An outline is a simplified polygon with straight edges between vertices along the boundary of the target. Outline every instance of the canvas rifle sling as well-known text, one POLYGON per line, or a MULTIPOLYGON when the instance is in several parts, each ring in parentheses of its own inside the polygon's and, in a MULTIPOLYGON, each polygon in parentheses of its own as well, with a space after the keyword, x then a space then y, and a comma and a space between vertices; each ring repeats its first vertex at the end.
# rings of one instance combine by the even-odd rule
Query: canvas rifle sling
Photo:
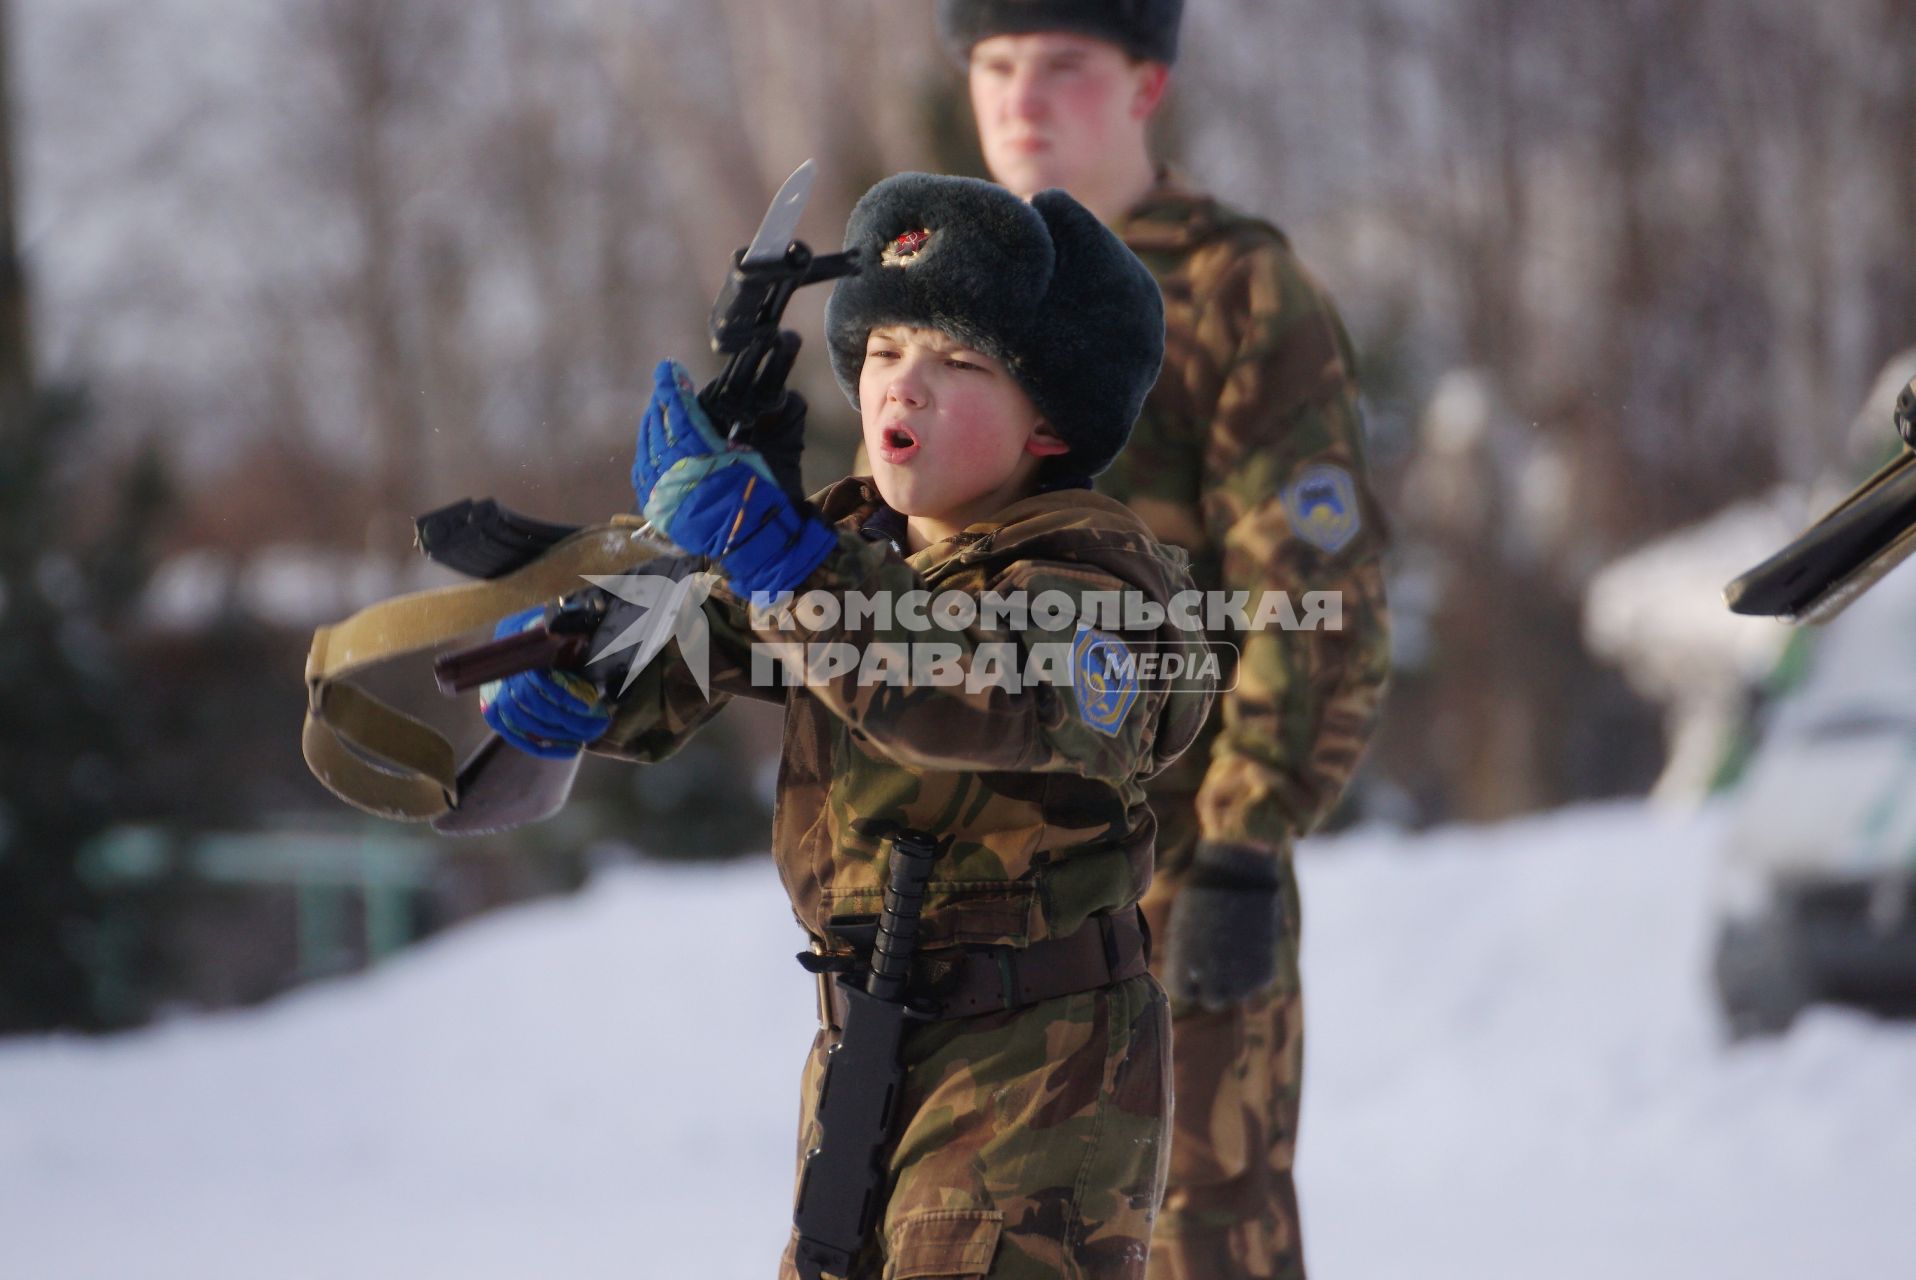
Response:
POLYGON ((305 670, 308 704, 302 732, 302 753, 312 773, 335 795, 358 808, 391 819, 426 822, 459 806, 459 766, 453 746, 442 733, 351 683, 353 677, 387 661, 437 647, 528 607, 549 602, 577 590, 584 575, 623 573, 673 548, 642 528, 639 516, 615 516, 611 521, 579 530, 524 567, 500 577, 414 593, 371 605, 340 622, 315 631, 305 670))

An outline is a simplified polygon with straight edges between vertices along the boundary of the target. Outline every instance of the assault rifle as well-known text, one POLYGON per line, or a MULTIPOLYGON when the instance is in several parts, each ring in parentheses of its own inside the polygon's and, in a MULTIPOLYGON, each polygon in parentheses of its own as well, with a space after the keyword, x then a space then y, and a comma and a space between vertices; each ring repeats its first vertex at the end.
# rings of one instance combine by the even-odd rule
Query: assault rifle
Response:
MULTIPOLYGON (((803 408, 785 388, 801 342, 798 334, 780 327, 785 308, 798 288, 858 273, 857 250, 818 256, 793 236, 814 180, 814 163, 808 160, 794 171, 772 201, 749 247, 738 251, 708 321, 712 351, 728 357, 718 376, 699 393, 699 403, 733 448, 752 447, 755 431, 803 408)), ((583 671, 593 662, 598 636, 622 636, 651 606, 623 601, 598 587, 584 587, 549 610, 545 624, 509 637, 438 658, 433 667, 440 690, 454 695, 522 671, 547 668, 583 671)), ((420 516, 416 523, 418 545, 431 559, 474 577, 493 578, 531 562, 574 529, 527 518, 488 500, 462 501, 420 516)), ((786 458, 768 458, 790 498, 803 502, 794 448, 786 458)), ((590 671, 601 687, 615 687, 624 670, 608 665, 590 671)), ((782 442, 797 443, 788 416, 775 431, 782 442)))
MULTIPOLYGON (((696 562, 636 520, 619 519, 583 528, 537 520, 488 500, 455 502, 416 519, 416 542, 430 558, 481 582, 381 602, 316 632, 306 668, 308 703, 301 749, 317 779, 340 798, 369 812, 403 820, 428 820, 443 834, 472 834, 505 829, 548 817, 566 802, 580 760, 544 760, 513 750, 494 734, 462 760, 447 736, 354 683, 355 675, 405 655, 425 652, 528 604, 566 593, 533 630, 436 659, 435 677, 442 690, 453 694, 524 670, 548 667, 586 672, 601 688, 612 689, 674 635, 696 636, 696 562), (621 579, 627 599, 587 582, 621 579)), ((784 388, 800 344, 798 336, 780 327, 784 309, 798 288, 857 272, 854 251, 818 256, 794 237, 815 171, 808 160, 780 188, 750 245, 735 256, 709 323, 712 349, 727 358, 718 376, 700 392, 701 405, 732 447, 759 447, 780 486, 802 502, 797 464, 804 402, 784 388)))

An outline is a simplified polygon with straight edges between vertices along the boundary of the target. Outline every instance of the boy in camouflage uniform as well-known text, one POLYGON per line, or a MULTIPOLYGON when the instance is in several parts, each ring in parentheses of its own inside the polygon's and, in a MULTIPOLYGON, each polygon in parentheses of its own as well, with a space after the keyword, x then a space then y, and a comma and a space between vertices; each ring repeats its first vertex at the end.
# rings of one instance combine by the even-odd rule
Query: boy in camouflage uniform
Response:
MULTIPOLYGON (((686 551, 715 558, 727 584, 702 604, 711 630, 710 698, 682 655, 657 659, 608 707, 579 682, 538 671, 487 690, 486 719, 510 742, 534 753, 591 750, 643 762, 666 757, 732 695, 782 699, 787 717, 773 846, 779 872, 821 964, 855 964, 888 872, 883 830, 894 823, 951 838, 929 884, 912 987, 933 1018, 906 1032, 904 1086, 882 1220, 851 1268, 860 1280, 985 1276, 1019 1280, 1076 1276, 1142 1279, 1168 1151, 1168 1001, 1147 968, 1138 902, 1151 878, 1156 827, 1142 785, 1194 741, 1210 710, 1210 689, 1119 677, 1101 686, 1081 661, 1062 684, 875 685, 818 669, 804 688, 767 687, 752 648, 847 643, 864 655, 944 641, 965 673, 979 675, 987 645, 1160 646, 1201 657, 1200 634, 1087 628, 1093 593, 1132 592, 1161 606, 1192 585, 1181 555, 1165 550, 1132 512, 1088 485, 1119 450, 1162 359, 1162 304, 1146 270, 1088 211, 1060 191, 1027 202, 976 180, 903 175, 877 185, 855 208, 845 237, 866 268, 837 287, 826 314, 833 369, 862 417, 875 475, 841 480, 808 505, 790 500, 757 453, 726 450, 701 413, 682 369, 662 364, 633 470, 644 514, 686 551), (963 602, 1020 592, 1073 606, 1076 620, 1052 629, 980 615, 960 626, 963 602), (924 614, 950 624, 930 635, 850 609, 854 593, 899 601, 914 591, 936 597, 924 614)), ((799 1151, 817 1142, 816 1090, 842 1012, 828 1000, 805 1075, 799 1151)), ((780 1275, 797 1276, 796 1237, 780 1275)))
POLYGON ((1197 583, 1207 589, 1341 592, 1342 629, 1215 635, 1241 647, 1236 688, 1224 692, 1195 749, 1148 788, 1159 823, 1158 874, 1144 905, 1161 943, 1154 965, 1173 997, 1176 1118, 1168 1195, 1152 1244, 1153 1280, 1302 1277, 1303 1264, 1292 1170, 1302 1061, 1298 902, 1290 848, 1332 809, 1357 763, 1381 703, 1389 661, 1381 567, 1383 527, 1367 485, 1352 348, 1329 298, 1301 267, 1281 232, 1193 190, 1151 161, 1145 133, 1176 56, 1181 0, 939 0, 938 23, 945 46, 966 67, 983 152, 995 178, 1019 195, 1060 186, 1115 228, 1156 277, 1166 301, 1166 364, 1126 449, 1097 487, 1129 504, 1160 539, 1188 551, 1197 583))

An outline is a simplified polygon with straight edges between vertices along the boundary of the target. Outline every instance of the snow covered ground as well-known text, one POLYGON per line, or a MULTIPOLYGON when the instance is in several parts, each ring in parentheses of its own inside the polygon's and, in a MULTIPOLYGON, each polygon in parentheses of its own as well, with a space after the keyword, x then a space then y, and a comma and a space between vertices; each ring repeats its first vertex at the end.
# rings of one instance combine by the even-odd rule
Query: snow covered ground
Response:
MULTIPOLYGON (((370 976, 313 989, 252 1013, 184 1019, 123 1039, 15 1041, 0 1047, 0 1275, 36 1280, 569 1277, 769 1277, 788 1222, 797 1069, 810 1038, 810 983, 790 959, 798 940, 769 867, 759 861, 713 870, 650 867, 607 874, 584 895, 495 916, 424 945, 370 976)), ((1916 1028, 1818 1010, 1781 1041, 1726 1049, 1718 1044, 1707 999, 1707 858, 1721 821, 1615 806, 1411 838, 1370 832, 1321 843, 1303 857, 1311 1027, 1301 1170, 1308 1251, 1315 1280, 1858 1277, 1916 1275, 1916 1028)))

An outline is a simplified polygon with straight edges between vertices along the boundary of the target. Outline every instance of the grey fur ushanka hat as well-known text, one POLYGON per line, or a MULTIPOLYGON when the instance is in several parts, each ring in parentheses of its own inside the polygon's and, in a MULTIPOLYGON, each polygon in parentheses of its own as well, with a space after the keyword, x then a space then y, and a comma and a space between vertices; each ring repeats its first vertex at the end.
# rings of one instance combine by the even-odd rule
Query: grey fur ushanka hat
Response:
POLYGON ((1163 302, 1156 283, 1136 256, 1088 210, 1062 190, 1041 191, 1027 202, 991 183, 969 178, 903 173, 879 182, 858 201, 849 219, 843 245, 859 251, 861 272, 838 282, 826 308, 826 332, 834 374, 855 408, 869 331, 892 323, 936 329, 1002 363, 1071 451, 1050 460, 1049 472, 1092 476, 1105 469, 1122 448, 1163 361, 1163 302))
POLYGON ((1134 57, 1171 64, 1176 62, 1182 0, 937 0, 937 25, 940 38, 951 57, 962 63, 978 41, 995 35, 1067 30, 1100 38, 1122 47, 1134 57))

